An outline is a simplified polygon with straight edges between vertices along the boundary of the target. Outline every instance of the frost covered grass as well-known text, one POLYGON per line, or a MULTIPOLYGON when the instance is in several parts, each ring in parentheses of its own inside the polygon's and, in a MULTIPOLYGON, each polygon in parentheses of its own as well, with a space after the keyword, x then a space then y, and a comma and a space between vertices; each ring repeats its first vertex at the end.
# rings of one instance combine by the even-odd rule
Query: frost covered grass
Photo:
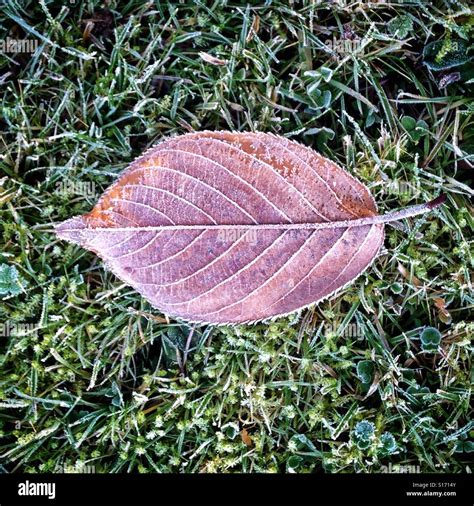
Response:
POLYGON ((272 2, 269 6, 250 7, 244 2, 140 2, 69 2, 6 1, 0 14, 0 39, 33 40, 18 53, 5 43, 0 54, 0 92, 2 99, 0 158, 0 470, 18 471, 155 472, 330 472, 465 471, 472 459, 474 432, 470 402, 472 383, 472 209, 470 205, 474 144, 471 65, 467 46, 472 35, 472 15, 462 1, 377 3, 352 2, 272 2), (202 129, 258 130, 278 133, 311 146, 345 167, 371 189, 381 212, 429 200, 443 191, 449 197, 443 208, 408 223, 406 231, 388 227, 384 253, 356 283, 314 309, 272 323, 238 327, 194 328, 169 320, 104 269, 97 257, 77 247, 56 240, 48 231, 53 223, 87 211, 132 159, 164 136, 202 129))

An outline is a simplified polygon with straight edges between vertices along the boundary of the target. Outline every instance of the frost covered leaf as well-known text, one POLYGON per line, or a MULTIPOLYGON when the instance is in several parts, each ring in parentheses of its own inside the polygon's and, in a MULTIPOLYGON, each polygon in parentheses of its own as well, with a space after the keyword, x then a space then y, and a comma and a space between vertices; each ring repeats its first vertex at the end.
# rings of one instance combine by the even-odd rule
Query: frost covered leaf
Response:
POLYGON ((19 274, 15 266, 10 266, 6 264, 0 264, 0 295, 9 295, 14 296, 20 294, 26 283, 23 279, 19 274))
POLYGON ((437 328, 429 327, 425 327, 422 332, 420 336, 421 344, 423 351, 428 352, 436 353, 438 350, 442 339, 442 335, 437 328))
POLYGON ((413 21, 409 16, 405 15, 401 15, 392 19, 388 24, 388 28, 390 33, 399 39, 403 39, 407 37, 413 30, 413 21))
POLYGON ((425 46, 423 53, 423 63, 429 68, 436 71, 448 69, 462 65, 472 60, 472 56, 469 52, 470 48, 469 43, 461 39, 457 40, 452 40, 447 38, 445 39, 432 42, 425 46))
POLYGON ((216 323, 240 323, 261 320, 290 313, 325 298, 352 281, 372 263, 384 239, 384 223, 428 211, 440 203, 442 199, 383 216, 378 215, 375 203, 366 187, 337 165, 308 148, 285 138, 263 133, 237 133, 221 131, 192 133, 165 140, 134 161, 114 185, 109 187, 91 212, 55 226, 59 237, 78 244, 98 254, 118 277, 133 287, 164 313, 192 321, 216 323))
POLYGON ((373 379, 375 366, 372 361, 365 360, 358 362, 357 367, 357 375, 359 379, 360 379, 362 383, 367 384, 371 383, 373 379))

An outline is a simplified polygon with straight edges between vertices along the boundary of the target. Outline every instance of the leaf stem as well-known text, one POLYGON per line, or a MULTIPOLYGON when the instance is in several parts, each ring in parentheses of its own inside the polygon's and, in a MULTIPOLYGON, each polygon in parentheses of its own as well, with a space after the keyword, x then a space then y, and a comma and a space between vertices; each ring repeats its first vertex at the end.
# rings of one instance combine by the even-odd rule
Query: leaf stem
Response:
MULTIPOLYGON (((309 223, 290 223, 268 224, 204 224, 149 226, 129 227, 93 227, 88 230, 111 232, 129 232, 135 230, 145 231, 164 230, 211 230, 215 229, 220 230, 244 230, 248 229, 269 230, 275 229, 280 230, 307 230, 326 229, 355 227, 386 223, 392 222, 426 213, 440 206, 446 199, 446 195, 442 194, 433 200, 426 203, 412 206, 396 211, 390 212, 384 215, 378 215, 352 220, 348 220, 331 222, 309 223)), ((81 229, 77 228, 62 228, 60 224, 57 228, 57 232, 60 236, 67 232, 88 231, 87 227, 81 229)))

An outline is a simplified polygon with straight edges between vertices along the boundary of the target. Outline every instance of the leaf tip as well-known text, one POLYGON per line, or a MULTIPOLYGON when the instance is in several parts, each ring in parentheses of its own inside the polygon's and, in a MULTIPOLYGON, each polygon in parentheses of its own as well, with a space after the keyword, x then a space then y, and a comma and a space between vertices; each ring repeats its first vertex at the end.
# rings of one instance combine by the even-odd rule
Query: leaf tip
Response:
POLYGON ((84 216, 80 215, 72 218, 60 223, 54 225, 54 230, 58 238, 64 240, 81 245, 83 244, 83 240, 82 235, 83 230, 87 228, 86 219, 85 221, 84 216))

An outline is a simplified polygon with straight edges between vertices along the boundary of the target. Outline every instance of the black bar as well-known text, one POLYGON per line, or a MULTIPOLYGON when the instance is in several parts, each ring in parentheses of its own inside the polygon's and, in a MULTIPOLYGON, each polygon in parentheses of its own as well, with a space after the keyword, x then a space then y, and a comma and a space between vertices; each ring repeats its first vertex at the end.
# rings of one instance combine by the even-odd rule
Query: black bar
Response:
POLYGON ((186 474, 20 474, 1 474, 0 479, 0 506, 25 505, 112 505, 129 504, 134 506, 147 505, 207 505, 289 505, 293 506, 304 505, 366 505, 389 506, 393 505, 436 506, 473 506, 472 475, 468 474, 290 474, 283 475, 269 474, 186 474), (50 499, 46 496, 19 495, 19 492, 42 492, 48 495, 47 483, 55 484, 55 497, 50 499), (38 487, 38 483, 46 484, 38 487))

